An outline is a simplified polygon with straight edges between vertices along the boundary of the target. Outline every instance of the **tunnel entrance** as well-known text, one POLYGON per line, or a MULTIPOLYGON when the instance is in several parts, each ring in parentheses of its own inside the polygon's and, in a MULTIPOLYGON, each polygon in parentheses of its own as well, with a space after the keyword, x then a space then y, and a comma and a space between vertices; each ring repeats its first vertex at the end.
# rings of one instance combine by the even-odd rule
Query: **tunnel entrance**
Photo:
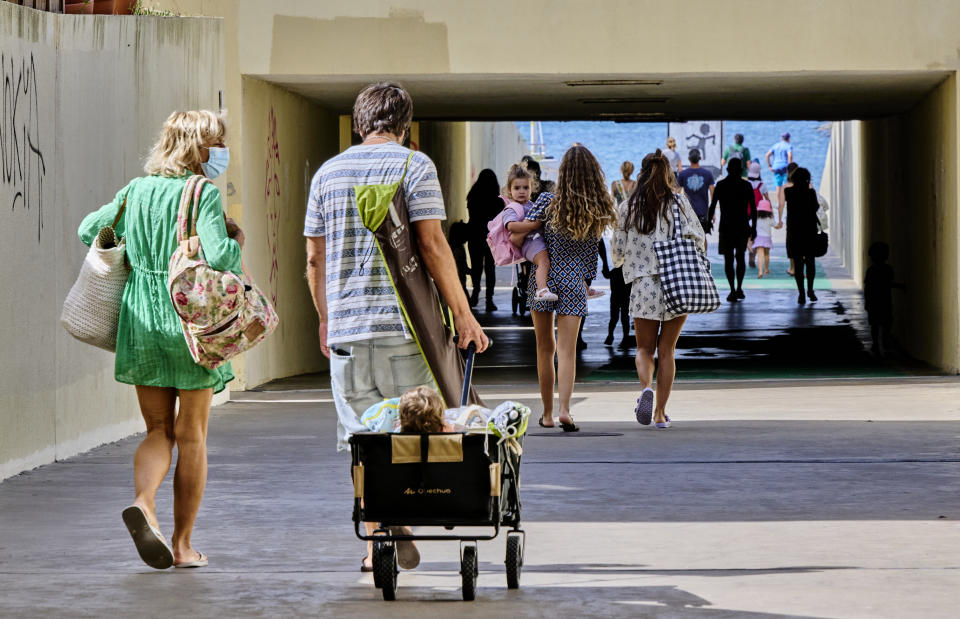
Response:
MULTIPOLYGON (((497 121, 564 120, 663 123, 698 118, 761 121, 800 120, 835 123, 834 140, 830 154, 835 174, 829 180, 831 253, 818 264, 818 303, 798 309, 794 280, 787 275, 782 236, 772 256, 771 277, 760 283, 747 271, 747 302, 723 306, 716 314, 690 317, 679 342, 679 379, 865 377, 892 377, 957 371, 958 341, 957 170, 957 79, 951 71, 924 71, 859 71, 745 74, 561 75, 530 74, 468 75, 247 75, 304 97, 326 118, 339 119, 339 133, 321 135, 328 156, 351 142, 348 120, 354 96, 362 86, 382 78, 400 82, 412 93, 422 148, 436 161, 443 180, 449 223, 465 217, 465 193, 485 163, 470 159, 470 143, 456 127, 469 123, 497 121), (867 248, 874 239, 888 241, 899 279, 906 280, 912 293, 895 302, 896 334, 903 349, 890 359, 878 361, 870 355, 870 336, 861 293, 867 248)), ((478 380, 504 382, 536 379, 534 339, 529 319, 511 316, 511 269, 499 269, 495 302, 500 310, 486 314, 481 300, 476 313, 498 343, 478 364, 478 380)), ((588 347, 579 353, 578 381, 634 381, 633 348, 621 349, 619 326, 612 346, 605 346, 610 303, 605 297, 591 302, 583 333, 588 347)), ((721 261, 710 247, 715 277, 724 297, 727 289, 721 261)), ((758 143, 754 157, 763 158, 769 143, 758 143)), ((303 298, 304 314, 313 307, 303 298)))

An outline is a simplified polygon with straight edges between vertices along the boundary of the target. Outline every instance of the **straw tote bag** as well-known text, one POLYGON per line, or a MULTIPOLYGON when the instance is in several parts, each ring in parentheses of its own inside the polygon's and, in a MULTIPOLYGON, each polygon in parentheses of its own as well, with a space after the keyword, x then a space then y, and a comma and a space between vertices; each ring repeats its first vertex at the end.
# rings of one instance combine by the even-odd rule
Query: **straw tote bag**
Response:
POLYGON ((203 367, 214 369, 238 354, 254 346, 276 329, 279 319, 271 303, 243 268, 242 275, 214 269, 206 262, 196 228, 200 199, 203 187, 209 180, 196 174, 188 179, 182 193, 178 216, 178 245, 169 262, 168 288, 173 306, 180 319, 182 330, 193 360, 203 367))
POLYGON ((654 249, 658 259, 660 280, 663 290, 664 302, 668 311, 673 314, 709 313, 718 309, 721 305, 719 293, 711 274, 709 259, 697 248, 694 240, 682 237, 680 220, 681 215, 678 203, 674 200, 673 209, 672 237, 666 241, 654 241, 654 249))
POLYGON ((83 342, 113 352, 116 348, 118 325, 122 297, 130 271, 125 252, 125 240, 116 236, 115 229, 125 209, 127 198, 125 197, 112 226, 103 226, 91 245, 82 265, 77 279, 67 296, 63 306, 60 322, 70 335, 83 342))

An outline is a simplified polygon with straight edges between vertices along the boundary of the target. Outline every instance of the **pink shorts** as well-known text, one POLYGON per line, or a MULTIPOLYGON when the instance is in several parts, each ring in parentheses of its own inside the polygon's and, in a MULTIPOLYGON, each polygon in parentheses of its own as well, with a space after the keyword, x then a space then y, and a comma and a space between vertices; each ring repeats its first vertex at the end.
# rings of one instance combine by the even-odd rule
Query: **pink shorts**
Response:
POLYGON ((534 257, 539 253, 547 249, 543 236, 538 232, 535 232, 528 234, 521 248, 522 254, 526 260, 533 262, 534 257))

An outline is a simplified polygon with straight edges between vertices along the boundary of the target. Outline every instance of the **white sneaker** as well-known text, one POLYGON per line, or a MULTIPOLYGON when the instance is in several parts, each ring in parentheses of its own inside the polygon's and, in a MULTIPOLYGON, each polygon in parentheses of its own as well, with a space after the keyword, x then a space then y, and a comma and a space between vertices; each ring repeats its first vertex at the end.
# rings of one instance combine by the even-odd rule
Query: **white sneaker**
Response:
POLYGON ((535 297, 536 300, 548 302, 555 302, 558 300, 558 296, 547 288, 542 288, 536 292, 535 297))

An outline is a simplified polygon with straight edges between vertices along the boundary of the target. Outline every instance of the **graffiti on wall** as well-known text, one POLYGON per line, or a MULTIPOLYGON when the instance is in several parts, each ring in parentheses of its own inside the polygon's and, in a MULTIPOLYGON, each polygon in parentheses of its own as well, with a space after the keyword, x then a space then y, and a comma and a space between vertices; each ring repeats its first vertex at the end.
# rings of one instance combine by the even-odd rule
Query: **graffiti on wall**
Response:
POLYGON ((0 103, 0 184, 4 189, 3 197, 8 195, 11 211, 35 212, 37 225, 36 230, 39 243, 43 223, 42 210, 44 199, 44 182, 46 174, 46 164, 40 138, 41 121, 39 111, 38 83, 34 57, 16 57, 0 52, 0 75, 2 79, 2 99, 0 103))
POLYGON ((278 269, 280 210, 280 160, 276 118, 274 110, 271 106, 268 119, 266 158, 266 170, 265 193, 267 224, 267 242, 271 260, 269 279, 269 292, 271 300, 276 309, 278 302, 278 269))

